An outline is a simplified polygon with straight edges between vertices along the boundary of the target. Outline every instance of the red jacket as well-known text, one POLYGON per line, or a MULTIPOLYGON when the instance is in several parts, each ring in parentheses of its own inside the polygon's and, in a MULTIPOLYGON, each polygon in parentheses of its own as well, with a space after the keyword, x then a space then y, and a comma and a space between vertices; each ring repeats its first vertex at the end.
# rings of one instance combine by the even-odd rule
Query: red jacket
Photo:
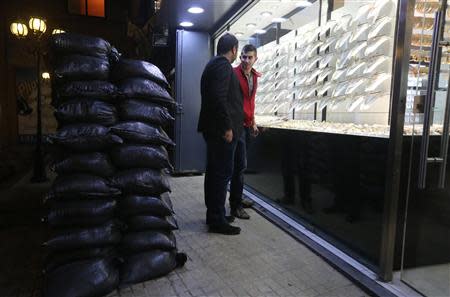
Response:
POLYGON ((249 87, 247 79, 240 65, 234 68, 235 73, 239 80, 243 96, 244 121, 244 127, 251 127, 255 123, 254 119, 255 101, 255 96, 257 88, 257 79, 262 75, 258 72, 252 68, 253 78, 253 90, 251 94, 249 92, 249 87))

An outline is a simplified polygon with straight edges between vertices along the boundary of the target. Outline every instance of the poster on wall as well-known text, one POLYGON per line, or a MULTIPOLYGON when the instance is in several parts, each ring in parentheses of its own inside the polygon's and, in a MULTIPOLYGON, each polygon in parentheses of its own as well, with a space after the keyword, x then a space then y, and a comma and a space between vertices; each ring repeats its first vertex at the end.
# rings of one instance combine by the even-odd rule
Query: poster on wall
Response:
MULTIPOLYGON (((19 141, 22 143, 29 143, 35 141, 37 126, 37 88, 36 69, 27 67, 29 68, 16 68, 16 89, 17 111, 19 141)), ((51 84, 49 79, 41 79, 42 125, 42 134, 44 135, 56 132, 57 124, 53 114, 54 110, 50 104, 51 102, 51 84)))

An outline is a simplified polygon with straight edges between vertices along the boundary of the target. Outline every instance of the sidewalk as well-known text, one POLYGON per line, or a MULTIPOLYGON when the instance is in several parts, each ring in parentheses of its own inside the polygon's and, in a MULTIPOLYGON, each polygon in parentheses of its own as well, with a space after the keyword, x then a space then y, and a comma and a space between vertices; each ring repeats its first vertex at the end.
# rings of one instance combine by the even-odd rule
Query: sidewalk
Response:
POLYGON ((149 281, 108 295, 108 297, 187 296, 332 296, 358 297, 367 295, 319 257, 251 209, 250 211, 251 219, 247 221, 237 220, 236 224, 242 228, 241 235, 229 236, 207 233, 205 222, 205 208, 203 200, 203 176, 171 178, 172 191, 171 195, 180 228, 176 233, 179 249, 187 253, 188 261, 184 267, 173 272, 166 277, 153 281, 149 281))

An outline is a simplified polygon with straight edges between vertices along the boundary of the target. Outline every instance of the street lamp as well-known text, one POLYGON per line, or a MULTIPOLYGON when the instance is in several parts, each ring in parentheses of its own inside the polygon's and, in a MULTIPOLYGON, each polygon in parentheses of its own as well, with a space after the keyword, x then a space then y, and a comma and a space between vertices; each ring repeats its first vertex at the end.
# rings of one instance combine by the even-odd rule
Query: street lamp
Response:
MULTIPOLYGON (((36 143, 34 158, 34 162, 33 175, 30 182, 43 182, 47 180, 46 172, 42 152, 42 133, 41 88, 41 77, 40 73, 41 53, 41 39, 47 28, 47 26, 44 20, 38 17, 31 17, 28 24, 31 32, 31 36, 36 40, 32 52, 36 59, 37 63, 37 120, 36 143)), ((11 24, 10 29, 12 34, 19 38, 25 38, 28 34, 28 28, 23 22, 15 22, 11 24)))

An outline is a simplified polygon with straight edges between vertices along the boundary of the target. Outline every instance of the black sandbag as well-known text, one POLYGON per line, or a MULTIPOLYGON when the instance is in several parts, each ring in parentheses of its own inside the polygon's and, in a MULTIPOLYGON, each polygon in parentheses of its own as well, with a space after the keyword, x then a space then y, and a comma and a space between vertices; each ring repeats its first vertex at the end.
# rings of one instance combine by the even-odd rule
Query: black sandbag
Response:
POLYGON ((157 83, 166 88, 170 87, 167 80, 163 73, 162 73, 158 67, 149 62, 140 60, 125 59, 121 59, 115 66, 112 70, 111 76, 113 81, 119 81, 130 78, 135 78, 139 77, 142 78, 149 79, 157 83))
POLYGON ((111 131, 130 143, 146 144, 163 145, 175 145, 174 143, 167 135, 163 130, 151 125, 146 124, 141 122, 132 122, 131 121, 117 124, 111 127, 111 131))
POLYGON ((119 203, 120 207, 119 209, 122 216, 131 216, 140 214, 144 214, 156 216, 168 216, 173 214, 173 207, 164 200, 159 197, 149 196, 127 195, 125 197, 121 198, 119 203))
POLYGON ((109 54, 109 60, 113 65, 119 62, 121 55, 121 54, 113 45, 109 54))
POLYGON ((44 261, 44 272, 48 273, 52 271, 62 265, 70 263, 89 259, 110 258, 115 258, 119 255, 114 247, 105 247, 101 248, 85 248, 67 251, 54 252, 47 255, 44 261))
POLYGON ((159 195, 162 193, 170 191, 170 186, 166 176, 161 173, 161 171, 145 168, 141 168, 139 169, 132 169, 120 171, 114 175, 111 179, 112 184, 116 187, 122 190, 122 192, 127 194, 146 195, 159 195))
POLYGON ((174 104, 174 99, 170 95, 165 88, 161 86, 157 83, 151 80, 143 78, 130 78, 122 81, 117 84, 120 93, 128 98, 141 98, 146 100, 151 101, 155 100, 161 102, 165 102, 169 104, 174 104))
POLYGON ((54 114, 59 123, 63 125, 81 123, 89 123, 110 126, 115 124, 118 119, 116 108, 111 104, 98 100, 83 99, 79 100, 72 100, 60 104, 54 114))
MULTIPOLYGON (((100 99, 105 100, 112 100, 116 96, 118 91, 116 86, 106 81, 93 80, 91 81, 74 81, 66 83, 56 87, 56 93, 57 97, 81 98, 84 97, 100 99)), ((61 101, 61 99, 58 100, 61 101)))
POLYGON ((147 215, 139 215, 137 216, 133 216, 129 217, 125 220, 129 230, 134 231, 157 230, 165 230, 169 231, 178 229, 178 224, 174 216, 169 216, 163 217, 147 215))
POLYGON ((101 38, 78 34, 71 33, 52 34, 50 42, 52 49, 55 53, 60 55, 77 54, 96 57, 107 59, 111 51, 111 46, 109 42, 101 38))
POLYGON ((171 231, 144 231, 140 232, 133 232, 125 234, 121 241, 121 251, 126 254, 132 254, 152 250, 157 249, 170 251, 176 249, 176 239, 174 235, 171 231))
POLYGON ((118 226, 110 221, 102 225, 93 227, 76 228, 66 229, 68 228, 53 229, 53 233, 49 236, 49 240, 44 243, 43 245, 47 250, 51 252, 84 248, 107 247, 119 243, 121 239, 121 234, 118 226))
POLYGON ((117 264, 117 260, 105 258, 103 259, 92 259, 70 263, 59 267, 46 275, 45 280, 44 297, 99 297, 104 296, 115 290, 119 284, 119 270, 117 264))
POLYGON ((113 148, 110 153, 112 161, 114 165, 121 169, 136 168, 147 168, 160 169, 167 168, 171 169, 173 168, 169 161, 169 157, 167 151, 163 146, 141 145, 123 145, 113 148))
POLYGON ((167 108, 158 105, 153 103, 142 100, 136 99, 128 99, 130 100, 125 100, 119 104, 117 108, 118 110, 120 119, 127 121, 136 121, 145 122, 156 125, 165 126, 174 121, 175 119, 172 117, 167 108))
POLYGON ((88 80, 108 80, 109 74, 109 68, 110 66, 108 60, 103 59, 94 57, 77 55, 72 55, 68 56, 64 56, 57 59, 55 67, 53 72, 55 77, 56 81, 60 82, 65 81, 88 80))
POLYGON ((49 136, 48 138, 50 142, 62 146, 67 149, 79 152, 100 151, 110 147, 111 145, 123 143, 122 139, 119 136, 112 134, 110 129, 101 125, 95 124, 76 124, 65 126, 60 129, 54 134, 49 136))
POLYGON ((121 191, 104 178, 97 176, 85 174, 76 174, 72 175, 63 175, 56 178, 48 194, 49 199, 60 200, 87 199, 102 199, 113 198, 121 195, 121 191))
POLYGON ((168 251, 154 250, 150 251, 131 255, 125 258, 125 262, 122 266, 120 273, 120 282, 122 286, 133 284, 157 278, 168 274, 176 268, 184 265, 187 258, 185 253, 176 253, 176 251, 168 251))
POLYGON ((110 160, 109 156, 107 154, 98 152, 92 152, 94 153, 76 154, 70 154, 59 160, 53 164, 54 171, 60 175, 67 175, 80 173, 97 175, 103 177, 112 176, 116 171, 110 160))
POLYGON ((53 227, 72 226, 94 226, 103 224, 114 217, 114 213, 116 208, 116 201, 112 199, 106 200, 92 200, 56 201, 50 202, 48 214, 46 219, 49 225, 53 227))

